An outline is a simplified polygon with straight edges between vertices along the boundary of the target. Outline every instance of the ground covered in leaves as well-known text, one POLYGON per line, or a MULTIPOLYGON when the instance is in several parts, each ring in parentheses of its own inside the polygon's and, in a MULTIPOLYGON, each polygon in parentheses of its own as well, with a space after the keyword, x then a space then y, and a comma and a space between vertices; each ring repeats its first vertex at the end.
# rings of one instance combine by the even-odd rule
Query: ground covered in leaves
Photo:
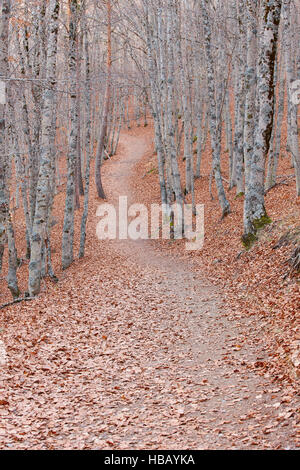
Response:
MULTIPOLYGON (((203 169, 203 178, 197 182, 198 199, 206 205, 206 243, 201 253, 187 254, 181 241, 158 242, 98 241, 95 235, 97 220, 95 214, 99 203, 92 190, 86 257, 64 272, 60 271, 60 234, 63 212, 63 193, 56 196, 55 215, 57 223, 53 231, 54 265, 60 281, 56 285, 45 279, 42 293, 38 299, 0 310, 0 448, 5 449, 272 449, 297 449, 297 422, 299 418, 299 397, 297 393, 297 368, 293 364, 292 346, 297 334, 296 314, 299 309, 299 283, 296 277, 282 279, 287 270, 282 263, 291 248, 284 246, 272 251, 281 230, 279 220, 283 211, 272 200, 276 193, 270 192, 268 198, 273 223, 257 246, 247 253, 241 253, 240 239, 242 202, 231 196, 234 212, 221 223, 217 200, 211 201, 208 191, 208 157, 203 169)), ((133 130, 123 135, 119 154, 104 165, 103 180, 109 202, 116 201, 119 195, 130 195, 132 202, 159 202, 155 160, 153 156, 153 128, 133 130)), ((21 288, 26 289, 26 261, 19 271, 21 288)), ((283 191, 290 196, 293 188, 282 186, 277 192, 283 191)), ((1 286, 2 304, 8 297, 5 287, 1 286)), ((296 211, 298 206, 289 200, 286 206, 296 211)), ((79 232, 80 215, 78 211, 76 225, 79 232)), ((18 246, 22 248, 23 238, 19 234, 18 246)), ((285 211, 292 218, 292 211, 285 211)))
MULTIPOLYGON (((254 341, 262 340, 262 346, 268 353, 263 361, 258 361, 257 367, 279 380, 284 380, 299 390, 300 368, 300 275, 292 271, 289 261, 295 249, 295 244, 300 244, 300 198, 295 197, 296 190, 290 154, 282 150, 278 172, 278 185, 266 194, 266 208, 272 223, 258 234, 259 241, 248 251, 244 250, 241 241, 243 230, 243 197, 236 197, 235 189, 226 192, 231 205, 231 214, 222 221, 216 190, 213 186, 211 195, 209 189, 209 177, 211 169, 211 151, 209 143, 202 158, 201 178, 195 181, 196 202, 205 205, 205 242, 203 250, 189 253, 185 251, 185 241, 161 242, 160 247, 165 253, 179 253, 187 259, 196 263, 199 274, 204 272, 211 282, 222 289, 222 297, 228 307, 228 316, 232 315, 236 318, 253 317, 253 330, 258 334, 254 341), (259 319, 259 328, 255 325, 259 319)), ((149 205, 154 199, 158 203, 159 197, 154 189, 159 185, 157 171, 156 156, 150 149, 148 155, 137 166, 132 181, 139 199, 149 205), (144 188, 135 182, 144 174, 144 188)), ((223 149, 222 172, 224 176, 224 186, 228 188, 228 157, 223 149)), ((182 174, 184 175, 184 162, 181 161, 182 174)), ((186 202, 191 203, 191 197, 187 195, 186 202)), ((285 140, 281 147, 286 148, 285 140)))

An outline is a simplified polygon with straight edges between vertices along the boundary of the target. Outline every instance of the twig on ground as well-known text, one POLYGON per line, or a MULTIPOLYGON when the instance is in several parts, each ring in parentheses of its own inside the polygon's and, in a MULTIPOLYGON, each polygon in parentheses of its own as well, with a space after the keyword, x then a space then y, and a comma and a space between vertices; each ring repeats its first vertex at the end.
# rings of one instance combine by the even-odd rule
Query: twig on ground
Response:
POLYGON ((0 310, 15 304, 18 303, 20 303, 24 301, 30 301, 36 299, 33 297, 23 297, 2 305, 0 306, 0 310))

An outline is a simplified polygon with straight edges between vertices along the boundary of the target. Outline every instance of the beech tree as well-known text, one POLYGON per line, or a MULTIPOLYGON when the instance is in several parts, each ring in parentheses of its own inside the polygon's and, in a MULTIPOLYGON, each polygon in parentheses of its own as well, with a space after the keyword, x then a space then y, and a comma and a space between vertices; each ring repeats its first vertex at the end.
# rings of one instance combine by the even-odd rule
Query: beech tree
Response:
POLYGON ((53 141, 56 128, 53 124, 53 117, 55 110, 56 63, 59 5, 59 0, 50 0, 49 7, 50 24, 48 40, 46 63, 46 78, 49 87, 45 89, 43 99, 43 112, 41 134, 41 153, 39 167, 39 173, 36 194, 36 205, 34 218, 32 227, 31 246, 31 255, 29 269, 29 292, 32 297, 40 292, 40 283, 42 268, 42 248, 45 247, 45 257, 50 251, 50 225, 49 220, 51 217, 51 199, 50 195, 53 190, 52 182, 54 167, 53 141))
POLYGON ((259 105, 254 141, 254 147, 249 170, 250 171, 249 178, 245 193, 244 226, 244 231, 243 240, 246 246, 255 238, 257 230, 269 222, 265 207, 265 165, 267 156, 269 151, 274 119, 274 96, 275 90, 274 77, 279 28, 281 13, 282 1, 278 0, 264 0, 261 5, 261 15, 262 21, 257 74, 258 88, 257 92, 259 105))
POLYGON ((112 14, 111 1, 107 0, 107 76, 106 81, 105 102, 103 108, 103 112, 101 125, 99 139, 97 148, 96 159, 96 185, 99 198, 105 199, 105 195, 102 184, 101 177, 101 168, 103 157, 104 146, 108 128, 108 117, 110 105, 111 95, 111 78, 112 56, 112 45, 111 30, 112 14))
POLYGON ((211 24, 208 12, 208 0, 202 0, 202 8, 204 28, 204 34, 207 63, 206 62, 207 69, 207 76, 209 100, 209 113, 210 127, 211 143, 213 154, 213 170, 218 192, 219 200, 222 210, 222 217, 225 217, 230 211, 230 206, 225 193, 221 173, 220 165, 221 143, 221 118, 220 111, 217 115, 217 107, 216 98, 217 94, 214 76, 214 62, 211 49, 211 24))
POLYGON ((2 258, 7 239, 7 225, 9 214, 9 203, 7 191, 7 181, 8 177, 7 172, 7 167, 8 157, 6 154, 7 150, 6 139, 6 88, 7 86, 5 80, 8 74, 8 36, 10 12, 11 5, 9 0, 7 0, 2 2, 2 11, 0 27, 1 48, 0 49, 0 73, 1 85, 0 108, 0 267, 2 267, 2 258))

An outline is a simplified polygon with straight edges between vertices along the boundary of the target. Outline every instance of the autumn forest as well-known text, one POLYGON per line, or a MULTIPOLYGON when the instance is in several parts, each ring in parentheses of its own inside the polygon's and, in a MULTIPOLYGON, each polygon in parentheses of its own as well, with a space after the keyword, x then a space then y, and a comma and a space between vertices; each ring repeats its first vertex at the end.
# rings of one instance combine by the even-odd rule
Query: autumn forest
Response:
MULTIPOLYGON (((299 450, 300 307, 300 0, 0 0, 0 450, 87 450, 110 451, 120 457, 125 450, 149 451, 256 450, 299 450)), ((139 466, 138 460, 121 460, 107 463, 139 466)))

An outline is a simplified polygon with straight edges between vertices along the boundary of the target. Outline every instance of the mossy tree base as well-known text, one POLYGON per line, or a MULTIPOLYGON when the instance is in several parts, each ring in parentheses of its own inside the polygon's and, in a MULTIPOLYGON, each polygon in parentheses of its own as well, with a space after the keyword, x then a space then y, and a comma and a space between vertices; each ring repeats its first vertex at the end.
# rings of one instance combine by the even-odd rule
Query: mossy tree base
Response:
POLYGON ((250 234, 244 235, 242 237, 242 243, 245 249, 248 250, 252 247, 257 240, 258 239, 257 236, 251 233, 250 234))
POLYGON ((272 221, 268 215, 264 214, 261 218, 253 220, 252 224, 253 226, 253 231, 252 233, 244 234, 242 237, 242 243, 246 250, 249 250, 254 244, 258 239, 257 233, 258 231, 263 229, 266 225, 268 225, 272 223, 272 221))

